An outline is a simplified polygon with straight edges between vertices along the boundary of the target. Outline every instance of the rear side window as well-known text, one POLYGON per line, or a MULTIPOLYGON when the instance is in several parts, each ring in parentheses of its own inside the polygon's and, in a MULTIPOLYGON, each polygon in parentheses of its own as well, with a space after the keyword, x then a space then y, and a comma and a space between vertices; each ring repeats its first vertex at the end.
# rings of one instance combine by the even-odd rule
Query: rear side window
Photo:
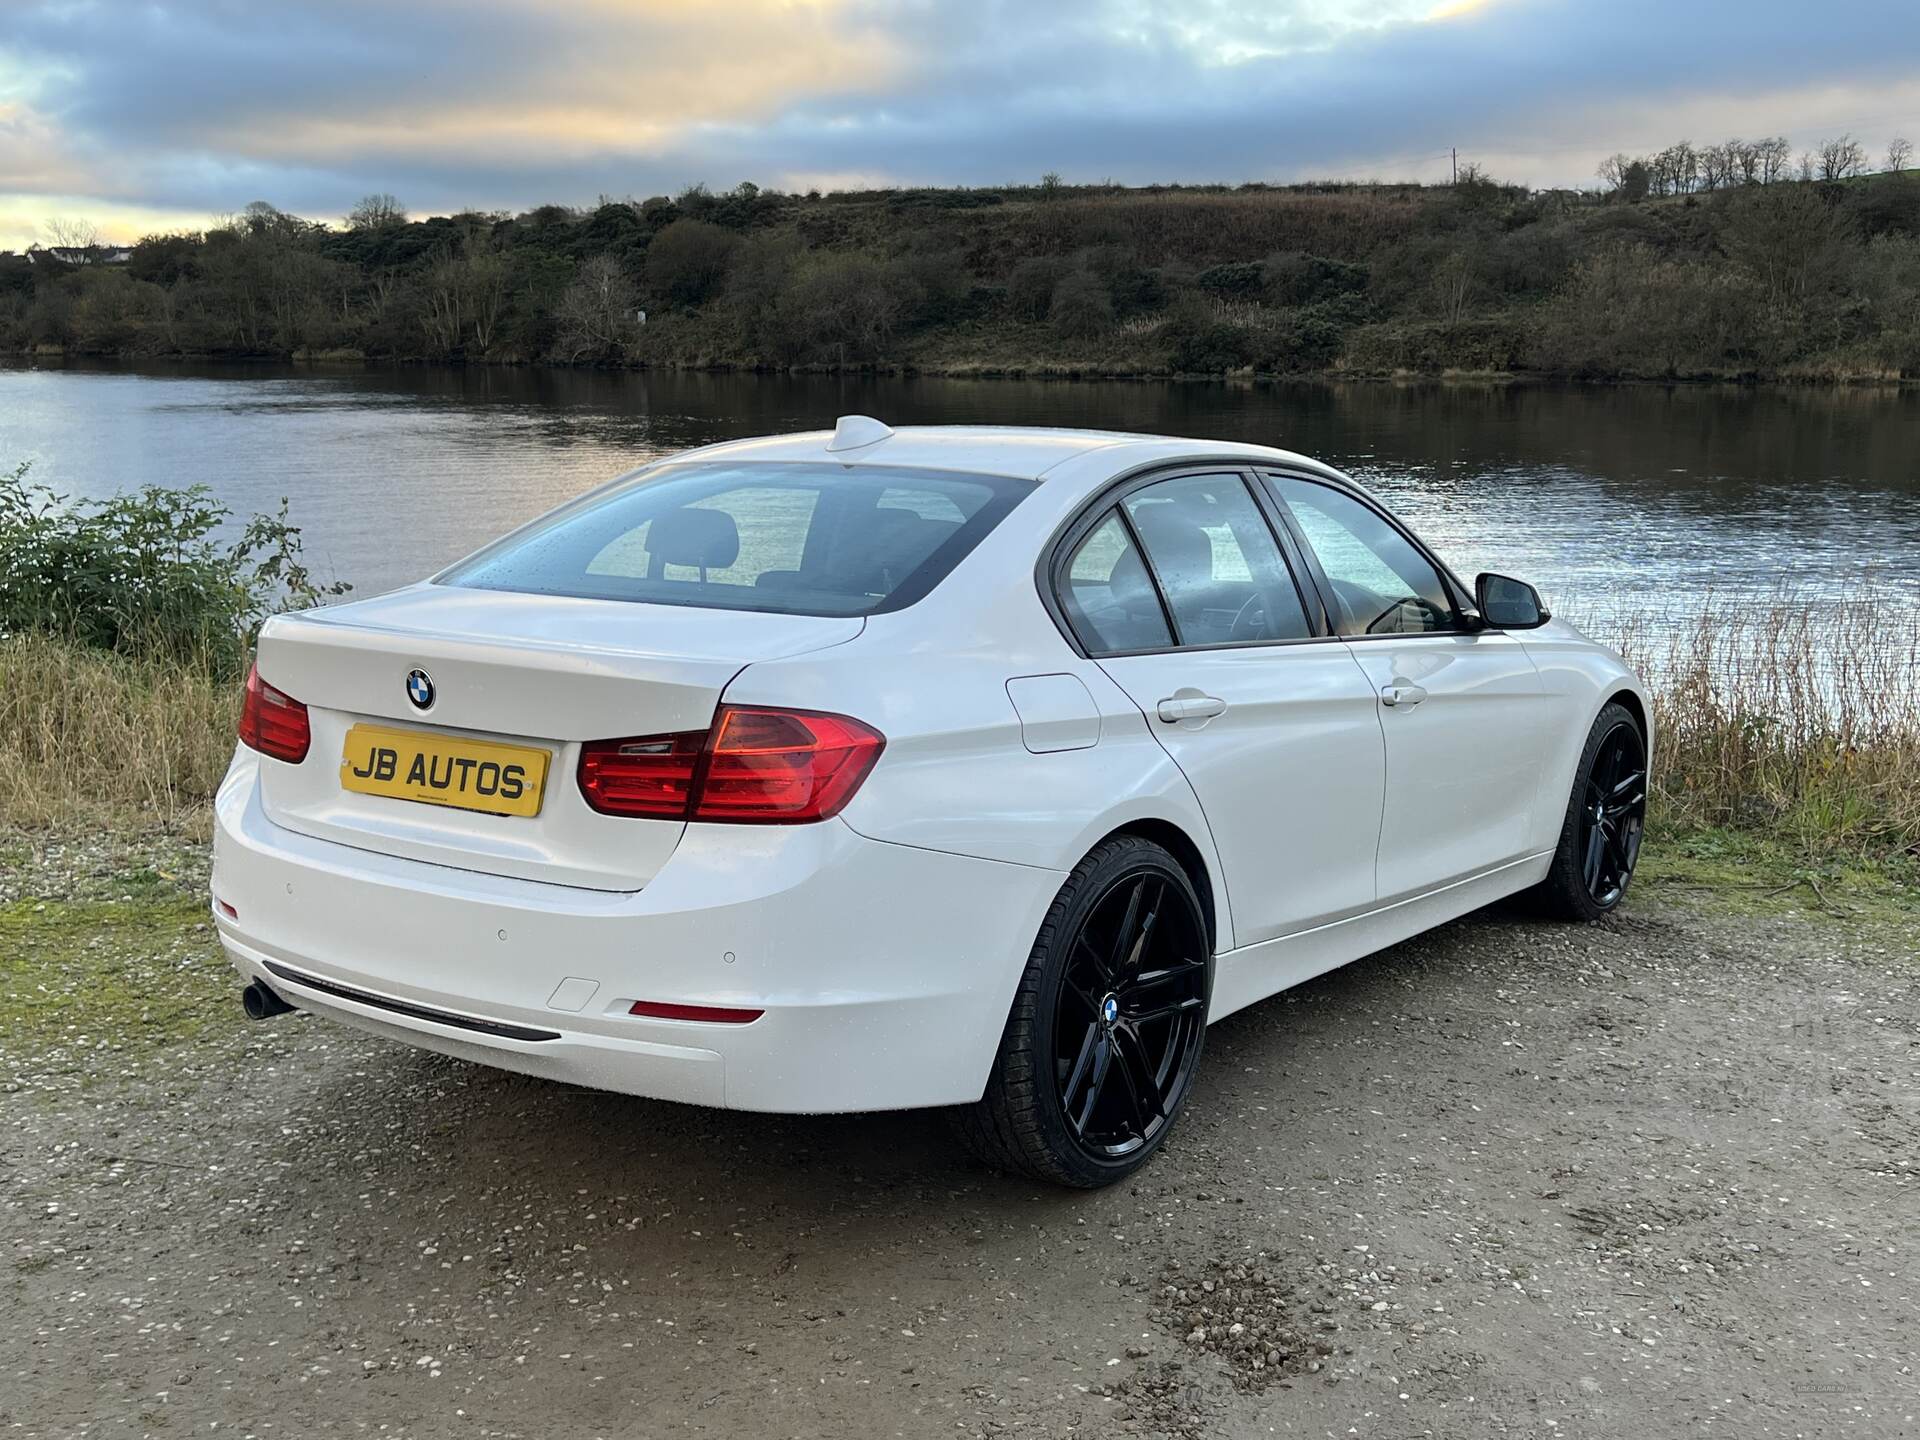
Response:
POLYGON ((463 587, 701 607, 828 615, 860 615, 900 608, 927 594, 1032 488, 1032 482, 996 477, 830 465, 693 463, 667 465, 563 508, 437 577, 439 582, 463 587))
POLYGON ((1153 581, 1127 529, 1116 512, 1109 512, 1080 542, 1069 561, 1062 596, 1073 625, 1091 654, 1167 648, 1173 644, 1168 622, 1153 581))

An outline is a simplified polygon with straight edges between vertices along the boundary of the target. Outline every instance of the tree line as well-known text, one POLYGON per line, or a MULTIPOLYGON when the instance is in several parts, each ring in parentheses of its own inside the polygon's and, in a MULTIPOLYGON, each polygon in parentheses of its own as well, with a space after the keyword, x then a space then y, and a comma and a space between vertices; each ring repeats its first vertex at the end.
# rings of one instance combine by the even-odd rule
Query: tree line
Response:
POLYGON ((65 228, 66 247, 0 257, 0 350, 66 355, 264 357, 474 363, 907 368, 954 373, 1346 373, 1521 372, 1598 377, 1920 376, 1920 183, 1898 141, 1878 174, 1847 136, 1800 157, 1779 137, 1609 159, 1600 191, 1534 191, 1497 182, 1470 164, 1455 185, 1066 186, 1053 175, 1032 186, 791 194, 744 184, 719 193, 697 185, 677 196, 413 219, 393 195, 369 195, 341 224, 307 220, 260 201, 206 232, 148 235, 118 264, 79 226, 65 228))
MULTIPOLYGON (((1866 146, 1847 133, 1802 152, 1795 166, 1792 143, 1784 135, 1750 140, 1735 138, 1699 147, 1684 139, 1654 154, 1636 157, 1619 152, 1602 161, 1596 172, 1606 194, 1633 201, 1714 191, 1739 185, 1770 185, 1789 179, 1834 183, 1866 175, 1870 162, 1866 146)), ((1905 173, 1913 156, 1913 144, 1902 136, 1890 140, 1884 155, 1884 173, 1905 173)))

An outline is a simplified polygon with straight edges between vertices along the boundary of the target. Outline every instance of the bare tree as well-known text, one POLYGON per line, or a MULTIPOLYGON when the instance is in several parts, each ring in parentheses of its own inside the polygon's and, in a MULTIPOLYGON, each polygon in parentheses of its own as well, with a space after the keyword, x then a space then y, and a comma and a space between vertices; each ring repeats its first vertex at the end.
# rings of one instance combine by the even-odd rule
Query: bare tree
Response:
POLYGON ((1765 184, 1775 183, 1785 178, 1792 155, 1792 147, 1786 136, 1774 136, 1757 141, 1755 147, 1757 153, 1760 183, 1765 184))
POLYGON ((556 315, 559 325, 557 352, 573 363, 588 357, 603 357, 620 349, 633 334, 636 291, 632 281, 615 258, 609 255, 595 255, 583 263, 574 282, 562 294, 556 315))
POLYGON ((52 217, 43 222, 42 227, 54 247, 75 249, 85 251, 94 249, 102 243, 102 238, 97 226, 93 222, 75 217, 52 217))
POLYGON ((1700 152, 1700 185, 1703 190, 1711 192, 1735 183, 1740 142, 1736 139, 1704 147, 1700 152))
POLYGON ((1845 248, 1856 232, 1844 208, 1830 204, 1815 188, 1803 186, 1785 186, 1758 196, 1733 211, 1722 238, 1729 256, 1758 279, 1767 298, 1774 303, 1801 302, 1842 274, 1845 248))
POLYGON ((1657 196, 1691 193, 1699 184, 1700 156, 1690 142, 1682 140, 1664 149, 1648 161, 1651 192, 1657 196))
POLYGON ((1692 193, 1698 186, 1700 162, 1700 155, 1689 141, 1682 140, 1669 147, 1661 156, 1667 168, 1670 186, 1674 194, 1692 193))
POLYGON ((1867 156, 1864 146, 1849 135, 1843 135, 1836 139, 1823 141, 1818 154, 1818 175, 1821 180, 1830 182, 1843 180, 1859 174, 1866 168, 1867 156))
POLYGON ((450 353, 459 345, 465 329, 466 299, 463 268, 451 245, 443 244, 432 253, 422 289, 427 306, 421 322, 436 353, 443 356, 450 353))
POLYGON ((489 351, 511 292, 511 267, 504 248, 497 238, 484 230, 471 231, 458 251, 449 243, 434 250, 424 277, 423 292, 427 311, 420 319, 430 342, 442 356, 470 346, 469 353, 489 351))
POLYGON ((464 255, 467 290, 473 342, 482 353, 490 351, 510 294, 511 264, 504 245, 490 232, 476 232, 468 237, 464 255))
POLYGON ((352 230, 376 229, 407 222, 407 213, 397 198, 390 193, 380 192, 364 196, 347 215, 347 224, 352 230))
POLYGON ((1467 318, 1476 290, 1476 279, 1470 259, 1462 252, 1453 252, 1433 268, 1432 284, 1433 295, 1441 316, 1448 325, 1457 326, 1467 318))
POLYGON ((1631 158, 1623 153, 1616 153, 1601 162, 1596 171, 1596 175, 1610 194, 1618 193, 1623 187, 1628 168, 1632 163, 1631 158))
POLYGON ((1913 151, 1913 143, 1903 137, 1895 137, 1888 144, 1885 159, 1886 172, 1898 174, 1906 169, 1912 157, 1913 151))

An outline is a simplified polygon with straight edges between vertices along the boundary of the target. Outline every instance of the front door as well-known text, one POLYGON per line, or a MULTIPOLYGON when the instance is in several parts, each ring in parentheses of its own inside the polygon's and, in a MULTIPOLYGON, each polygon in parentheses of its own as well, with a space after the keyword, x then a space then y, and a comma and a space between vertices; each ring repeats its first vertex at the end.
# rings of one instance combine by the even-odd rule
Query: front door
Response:
POLYGON ((1386 784, 1377 873, 1379 899, 1385 904, 1438 888, 1520 858, 1531 850, 1531 823, 1553 727, 1546 690, 1521 641, 1500 631, 1465 628, 1451 588, 1416 544, 1385 515, 1344 489, 1302 478, 1269 477, 1315 561, 1334 627, 1345 639, 1376 700, 1385 745, 1386 784))

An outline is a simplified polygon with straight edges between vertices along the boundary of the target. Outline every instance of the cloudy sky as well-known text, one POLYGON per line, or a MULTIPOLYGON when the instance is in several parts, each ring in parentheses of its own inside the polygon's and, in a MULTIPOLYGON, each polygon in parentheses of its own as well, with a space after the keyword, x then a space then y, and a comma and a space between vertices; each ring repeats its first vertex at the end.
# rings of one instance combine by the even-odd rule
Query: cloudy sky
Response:
POLYGON ((695 181, 800 188, 875 183, 1004 183, 1055 170, 1070 180, 1183 181, 1326 177, 1444 178, 1450 146, 1505 179, 1586 184, 1603 154, 1742 135, 1785 133, 1800 147, 1848 130, 1879 155, 1894 133, 1920 138, 1920 0, 892 0, 0 0, 0 249, 45 241, 50 217, 87 217, 116 239, 164 228, 198 228, 259 198, 305 216, 337 220, 364 192, 391 191, 415 214, 671 193, 695 181))

